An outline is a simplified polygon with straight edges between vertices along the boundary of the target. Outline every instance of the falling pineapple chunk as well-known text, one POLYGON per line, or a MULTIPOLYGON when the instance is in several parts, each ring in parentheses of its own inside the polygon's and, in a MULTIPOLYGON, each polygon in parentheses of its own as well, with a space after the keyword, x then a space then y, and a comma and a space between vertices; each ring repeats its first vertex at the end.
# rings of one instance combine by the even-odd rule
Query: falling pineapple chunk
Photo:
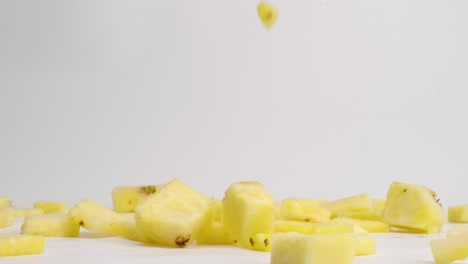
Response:
POLYGON ((265 2, 262 2, 258 5, 257 10, 260 19, 264 26, 268 29, 272 27, 272 26, 275 22, 278 16, 278 11, 276 8, 269 4, 265 2))
POLYGON ((213 209, 213 201, 209 198, 176 178, 163 185, 155 193, 150 195, 137 206, 135 218, 137 227, 151 240, 155 243, 161 246, 172 247, 184 247, 188 245, 196 239, 196 235, 207 222, 211 220, 213 209))
POLYGON ((281 202, 280 208, 281 216, 286 220, 300 221, 317 223, 324 222, 330 220, 331 212, 321 206, 327 203, 323 200, 305 199, 286 199, 281 202))
POLYGON ((456 206, 452 206, 448 207, 448 219, 450 222, 457 223, 468 223, 468 205, 460 205, 456 206))
POLYGON ((39 254, 43 253, 45 240, 43 236, 24 235, 0 235, 0 256, 11 256, 28 255, 39 254))
POLYGON ((468 234, 466 233, 455 236, 439 239, 432 240, 430 243, 431 250, 436 264, 446 264, 451 263, 457 260, 462 260, 468 257, 468 234))
POLYGON ((288 264, 292 263, 297 264, 352 264, 356 250, 356 240, 351 236, 347 234, 310 235, 304 235, 292 232, 290 233, 278 234, 272 235, 271 258, 271 264, 288 264))
POLYGON ((112 197, 113 207, 116 212, 120 212, 125 213, 130 212, 134 212, 139 203, 151 194, 155 193, 157 191, 158 185, 148 185, 144 186, 119 186, 115 187, 112 191, 112 197))
POLYGON ((225 193, 225 197, 223 203, 223 222, 227 229, 229 236, 237 241, 237 244, 241 247, 249 249, 253 249, 250 241, 259 233, 273 233, 275 215, 274 212, 274 201, 271 195, 265 189, 261 183, 254 181, 249 181, 245 182, 239 182, 231 184, 225 193))
POLYGON ((389 188, 387 195, 387 199, 385 208, 383 212, 383 220, 393 227, 409 229, 427 233, 439 233, 443 225, 446 221, 446 217, 443 209, 436 199, 436 193, 426 187, 417 185, 397 182, 393 182, 389 188))
POLYGON ((21 229, 21 233, 23 234, 44 236, 45 237, 77 237, 79 233, 80 226, 72 221, 72 220, 67 214, 59 212, 60 213, 52 213, 40 215, 31 215, 25 217, 21 229))
POLYGON ((14 221, 14 212, 13 208, 9 207, 0 207, 0 228, 4 228, 13 225, 14 221))
POLYGON ((12 200, 9 198, 4 196, 0 196, 0 207, 8 207, 12 205, 12 200))
POLYGON ((74 223, 79 225, 92 232, 104 234, 120 235, 121 232, 120 227, 120 221, 127 221, 126 217, 99 204, 95 202, 88 199, 85 199, 77 204, 68 212, 68 216, 71 218, 74 223))
POLYGON ((69 208, 69 206, 65 203, 61 202, 45 201, 37 201, 39 202, 35 202, 33 206, 34 208, 38 208, 43 210, 45 214, 61 212, 64 213, 68 212, 69 208))

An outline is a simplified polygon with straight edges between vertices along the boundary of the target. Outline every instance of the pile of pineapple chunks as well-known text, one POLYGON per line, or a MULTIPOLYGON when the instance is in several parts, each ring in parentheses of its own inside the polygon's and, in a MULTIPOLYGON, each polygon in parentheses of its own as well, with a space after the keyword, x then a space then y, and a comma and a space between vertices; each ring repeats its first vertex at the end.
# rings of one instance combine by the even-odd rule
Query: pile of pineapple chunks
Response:
MULTIPOLYGON (((230 245, 257 251, 270 252, 272 264, 293 263, 301 264, 352 263, 355 256, 372 255, 376 253, 376 239, 368 233, 386 233, 395 229, 430 234, 440 233, 447 220, 444 210, 436 198, 436 193, 423 186, 398 182, 393 182, 389 187, 386 199, 374 199, 364 193, 332 201, 313 199, 292 198, 276 202, 260 182, 255 181, 235 182, 228 187, 222 200, 206 196, 178 179, 174 179, 162 185, 136 186, 117 186, 112 191, 113 210, 88 199, 83 200, 71 208, 61 202, 36 202, 32 208, 19 208, 12 205, 11 199, 0 196, 0 228, 11 226, 15 218, 24 217, 20 235, 0 235, 0 256, 39 254, 44 250, 45 237, 79 237, 81 227, 95 234, 116 236, 161 247, 185 247, 189 245, 230 245)), ((432 240, 429 244, 436 264, 444 264, 468 257, 468 227, 456 224, 447 233, 445 238, 432 240)), ((448 221, 468 224, 468 205, 448 207, 448 221)))

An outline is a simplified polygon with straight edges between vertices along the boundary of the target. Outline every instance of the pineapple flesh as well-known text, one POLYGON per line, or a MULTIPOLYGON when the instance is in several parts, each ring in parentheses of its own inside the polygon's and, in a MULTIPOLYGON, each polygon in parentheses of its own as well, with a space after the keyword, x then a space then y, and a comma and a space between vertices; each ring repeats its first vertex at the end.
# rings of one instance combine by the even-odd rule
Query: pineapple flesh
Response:
POLYGON ((69 208, 69 206, 65 203, 61 202, 45 201, 37 201, 39 202, 35 202, 33 206, 34 208, 38 208, 43 210, 45 214, 55 213, 59 212, 64 213, 68 212, 69 208))
POLYGON ((135 222, 127 221, 121 221, 120 223, 121 233, 121 237, 122 237, 129 240, 141 242, 146 243, 151 243, 151 240, 145 236, 145 234, 139 229, 137 227, 135 222))
POLYGON ((275 22, 278 16, 278 11, 276 8, 269 4, 265 2, 262 2, 258 5, 257 10, 258 15, 265 28, 267 29, 271 28, 275 22))
POLYGON ((9 198, 4 196, 0 196, 0 207, 10 207, 12 204, 12 200, 9 198))
POLYGON ((448 218, 449 222, 458 223, 468 223, 468 205, 460 205, 456 206, 452 206, 448 207, 448 218))
POLYGON ((239 182, 231 184, 225 193, 225 197, 223 203, 223 222, 227 229, 229 236, 235 240, 239 246, 243 248, 252 249, 251 241, 258 233, 273 233, 275 214, 274 209, 275 203, 271 195, 265 189, 261 183, 254 181, 248 182, 239 182))
POLYGON ((95 202, 89 199, 85 199, 80 202, 73 207, 69 210, 68 215, 74 223, 83 227, 89 231, 102 234, 117 235, 121 235, 120 224, 121 221, 125 221, 128 219, 126 217, 95 202))
POLYGON ((370 196, 366 193, 356 195, 347 197, 333 201, 329 202, 326 206, 331 212, 331 218, 335 218, 341 212, 361 212, 372 211, 374 207, 373 201, 370 196))
POLYGON ((459 225, 455 225, 449 228, 446 233, 446 237, 450 237, 459 235, 464 234, 468 234, 468 224, 457 224, 459 225))
POLYGON ((185 247, 195 240, 198 232, 212 219, 213 205, 212 199, 201 193, 177 179, 174 179, 163 185, 155 193, 150 195, 142 202, 137 206, 135 218, 137 227, 151 240, 158 245, 168 247, 185 247))
POLYGON ((127 213, 131 212, 135 212, 135 210, 139 203, 145 199, 150 195, 156 192, 159 186, 157 185, 147 185, 145 186, 118 186, 113 189, 111 194, 112 196, 113 207, 116 212, 127 213))
POLYGON ((45 240, 43 236, 23 235, 0 235, 0 256, 13 256, 26 255, 41 254, 44 249, 45 240))
POLYGON ((0 228, 4 228, 13 225, 15 217, 14 216, 14 212, 13 208, 9 207, 0 207, 0 228))
POLYGON ((468 234, 467 233, 459 235, 440 239, 431 240, 430 244, 431 250, 436 264, 446 264, 451 263, 458 260, 462 260, 468 257, 468 234))
POLYGON ((14 214, 15 218, 21 218, 26 216, 33 215, 44 214, 44 210, 40 208, 30 208, 16 207, 12 207, 13 209, 14 214))
POLYGON ((426 187, 417 185, 397 182, 393 182, 389 188, 387 195, 387 199, 385 208, 383 212, 383 221, 394 227, 414 230, 431 234, 440 232, 446 220, 445 212, 436 199, 436 193, 426 187))
POLYGON ((80 226, 72 221, 72 220, 67 214, 58 212, 60 213, 52 213, 40 215, 31 215, 25 217, 21 229, 21 233, 29 235, 37 235, 47 237, 78 237, 80 228, 80 226))
POLYGON ((305 199, 286 199, 281 202, 280 208, 280 212, 283 219, 288 220, 310 222, 317 223, 324 222, 330 220, 331 215, 330 211, 320 206, 327 202, 323 200, 305 199))
POLYGON ((352 264, 356 251, 356 241, 352 236, 345 234, 311 235, 305 235, 292 232, 290 233, 272 235, 271 258, 270 264, 288 264, 292 263, 297 264, 352 264))

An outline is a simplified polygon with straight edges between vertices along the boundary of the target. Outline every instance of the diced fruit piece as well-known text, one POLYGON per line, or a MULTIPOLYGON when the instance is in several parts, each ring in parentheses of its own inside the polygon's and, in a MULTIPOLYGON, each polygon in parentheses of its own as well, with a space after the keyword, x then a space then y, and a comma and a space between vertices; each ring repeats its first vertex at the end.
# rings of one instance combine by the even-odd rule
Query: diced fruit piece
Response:
POLYGON ((287 199, 282 201, 281 205, 280 210, 282 217, 286 220, 300 221, 317 223, 324 222, 330 220, 330 211, 320 206, 327 202, 323 200, 303 199, 287 199))
POLYGON ((461 234, 461 235, 445 238, 432 240, 430 243, 431 250, 436 264, 446 264, 451 263, 455 261, 464 259, 468 257, 468 234, 461 234))
POLYGON ((382 214, 375 211, 366 211, 362 212, 338 212, 336 217, 347 217, 356 219, 369 220, 381 221, 382 219, 382 214))
POLYGON ((356 247, 355 256, 363 256, 372 255, 376 253, 376 242, 375 237, 364 234, 357 234, 355 235, 356 243, 356 247))
POLYGON ((200 229, 212 219, 213 207, 213 201, 209 198, 176 178, 161 186, 156 193, 152 194, 139 204, 137 208, 135 217, 137 226, 147 237, 159 245, 169 247, 185 247, 193 241, 200 229))
POLYGON ((60 213, 54 213, 38 215, 31 215, 25 217, 21 228, 21 233, 23 234, 44 236, 47 237, 77 237, 79 234, 80 226, 72 221, 70 217, 67 214, 59 212, 60 213))
POLYGON ((274 223, 274 232, 280 233, 295 232, 303 234, 312 234, 316 232, 315 227, 316 224, 312 223, 295 221, 283 220, 276 220, 274 223))
POLYGON ((226 245, 235 243, 234 239, 230 238, 228 234, 224 224, 220 221, 211 221, 205 224, 196 237, 197 244, 202 245, 226 245))
POLYGON ((443 209, 436 199, 436 193, 426 187, 417 185, 397 182, 393 182, 389 188, 387 195, 386 205, 383 214, 383 221, 394 227, 410 229, 428 233, 439 233, 446 220, 445 214, 443 209))
POLYGON ((68 212, 69 208, 69 206, 65 203, 61 202, 45 201, 38 201, 40 202, 35 202, 33 207, 36 208, 42 209, 43 210, 45 214, 61 212, 64 213, 68 212))
POLYGON ((121 236, 124 238, 135 241, 146 243, 150 243, 152 241, 151 240, 147 238, 143 232, 139 229, 137 227, 135 222, 125 221, 121 221, 120 224, 121 232, 121 236))
POLYGON ((271 244, 270 242, 271 238, 271 234, 267 233, 259 233, 252 237, 251 237, 249 241, 251 245, 251 249, 257 251, 266 252, 270 252, 271 248, 271 244))
POLYGON ((273 223, 275 218, 274 213, 274 201, 271 195, 266 191, 261 183, 254 181, 248 182, 239 182, 231 184, 225 193, 225 197, 223 203, 223 221, 230 237, 236 240, 238 245, 244 248, 251 249, 250 239, 259 233, 272 233, 274 228, 273 223))
POLYGON ((384 210, 386 202, 386 199, 374 199, 372 200, 374 211, 377 212, 382 212, 384 210))
POLYGON ((124 213, 129 212, 134 212, 139 203, 144 200, 148 196, 156 192, 159 186, 160 185, 149 185, 145 186, 119 186, 115 187, 112 191, 112 196, 113 206, 115 211, 124 213))
POLYGON ((344 217, 339 217, 332 220, 333 221, 341 221, 345 222, 358 224, 361 227, 368 232, 377 233, 382 233, 389 232, 390 228, 389 224, 385 223, 385 222, 369 220, 355 219, 344 217))
POLYGON ((16 207, 12 207, 14 212, 14 216, 17 218, 25 217, 26 216, 33 215, 44 214, 44 210, 40 208, 26 208, 16 207))
POLYGON ((459 225, 455 225, 449 228, 446 233, 446 236, 449 237, 455 236, 463 234, 468 234, 468 224, 457 224, 459 225))
POLYGON ((274 24, 278 16, 278 12, 276 8, 269 4, 265 2, 262 2, 258 5, 257 10, 258 14, 264 26, 268 29, 274 24))
POLYGON ((118 213, 95 202, 88 199, 85 199, 78 203, 73 208, 69 210, 68 215, 74 223, 79 225, 92 232, 100 233, 105 234, 109 234, 120 235, 120 222, 126 220, 125 216, 118 213))
POLYGON ((222 221, 223 210, 223 206, 222 201, 221 199, 212 198, 213 206, 213 211, 212 220, 215 221, 222 221))
POLYGON ((341 212, 356 212, 373 211, 373 203, 371 197, 366 193, 362 193, 364 194, 360 194, 336 200, 329 203, 325 206, 331 211, 331 217, 333 218, 337 216, 341 212))
POLYGON ((271 264, 288 264, 292 263, 297 264, 322 264, 326 263, 341 264, 349 264, 353 263, 356 247, 356 241, 352 236, 345 234, 311 235, 304 235, 296 233, 286 233, 282 234, 276 234, 272 236, 271 257, 271 264))
POLYGON ((43 236, 22 235, 0 235, 0 256, 11 256, 28 255, 39 254, 43 253, 45 240, 43 236))
POLYGON ((9 198, 4 196, 0 196, 0 207, 8 207, 12 205, 12 200, 9 198))
POLYGON ((13 225, 14 221, 14 212, 13 208, 9 207, 0 207, 0 228, 4 228, 13 225))
POLYGON ((294 232, 304 234, 321 234, 344 233, 368 233, 363 229, 357 224, 351 221, 333 221, 333 220, 323 223, 311 223, 295 221, 280 220, 276 220, 274 224, 275 232, 280 233, 294 232))
POLYGON ((456 206, 452 206, 448 207, 448 219, 450 222, 457 223, 468 223, 468 205, 460 205, 456 206))
POLYGON ((274 207, 274 211, 275 219, 278 220, 284 220, 281 214, 281 202, 275 202, 274 207))

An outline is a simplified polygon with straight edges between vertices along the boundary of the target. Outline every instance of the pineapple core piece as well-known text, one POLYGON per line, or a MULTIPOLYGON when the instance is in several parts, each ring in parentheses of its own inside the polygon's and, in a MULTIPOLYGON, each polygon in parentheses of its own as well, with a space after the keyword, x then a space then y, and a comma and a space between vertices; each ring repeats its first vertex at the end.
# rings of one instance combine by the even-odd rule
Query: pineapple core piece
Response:
POLYGON ((69 208, 69 206, 65 203, 61 202, 43 201, 37 201, 39 202, 35 202, 33 206, 34 208, 38 208, 43 210, 45 214, 61 212, 65 213, 68 212, 69 208))
POLYGON ((356 250, 356 240, 353 236, 346 234, 309 235, 304 235, 292 232, 290 233, 278 234, 272 235, 271 258, 271 264, 288 264, 292 263, 297 264, 351 264, 354 258, 356 250))
POLYGON ((112 191, 112 197, 113 207, 116 212, 126 213, 129 212, 134 212, 138 204, 142 201, 148 196, 156 192, 159 186, 157 185, 148 185, 144 186, 119 186, 115 187, 112 191))
POLYGON ((214 204, 210 198, 201 193, 177 179, 174 179, 163 185, 155 193, 150 195, 137 206, 135 218, 137 227, 151 240, 155 243, 161 246, 172 247, 185 247, 195 240, 197 234, 212 218, 213 208, 214 204))
POLYGON ((445 213, 443 209, 436 199, 436 193, 426 187, 417 185, 397 182, 393 182, 389 188, 387 195, 387 199, 385 208, 383 212, 383 220, 393 227, 410 229, 427 233, 439 233, 446 221, 445 213))
POLYGON ((43 236, 22 235, 0 235, 0 256, 13 256, 26 255, 39 254, 43 253, 45 240, 43 236))
POLYGON ((275 203, 271 195, 265 189, 261 183, 254 181, 240 182, 231 184, 225 193, 225 197, 223 203, 223 222, 227 229, 229 236, 237 241, 237 244, 241 247, 249 249, 253 249, 252 240, 258 233, 265 233, 269 234, 273 233, 275 214, 274 209, 275 203))
POLYGON ((457 223, 468 223, 468 205, 461 205, 457 206, 454 206, 448 207, 448 219, 450 222, 457 223))
POLYGON ((39 215, 31 215, 25 217, 21 229, 21 233, 31 235, 38 235, 48 237, 77 237, 79 234, 80 226, 72 221, 72 220, 67 214, 58 212, 60 213, 54 213, 39 215))
POLYGON ((431 241, 430 244, 431 250, 436 264, 446 264, 451 263, 455 261, 464 259, 468 257, 468 233, 441 239, 436 239, 431 241))
POLYGON ((0 207, 8 207, 12 205, 12 200, 9 198, 4 196, 0 196, 0 207))
POLYGON ((306 199, 286 199, 281 202, 280 208, 281 216, 286 220, 300 221, 317 223, 324 222, 330 220, 331 215, 330 211, 320 206, 326 204, 326 201, 322 200, 306 199))
POLYGON ((0 207, 0 228, 4 228, 13 225, 14 221, 14 212, 13 208, 9 207, 0 207))
POLYGON ((126 220, 126 217, 89 199, 85 199, 77 204, 68 212, 68 216, 71 218, 74 223, 79 225, 92 232, 103 234, 108 234, 121 235, 120 222, 126 220))

